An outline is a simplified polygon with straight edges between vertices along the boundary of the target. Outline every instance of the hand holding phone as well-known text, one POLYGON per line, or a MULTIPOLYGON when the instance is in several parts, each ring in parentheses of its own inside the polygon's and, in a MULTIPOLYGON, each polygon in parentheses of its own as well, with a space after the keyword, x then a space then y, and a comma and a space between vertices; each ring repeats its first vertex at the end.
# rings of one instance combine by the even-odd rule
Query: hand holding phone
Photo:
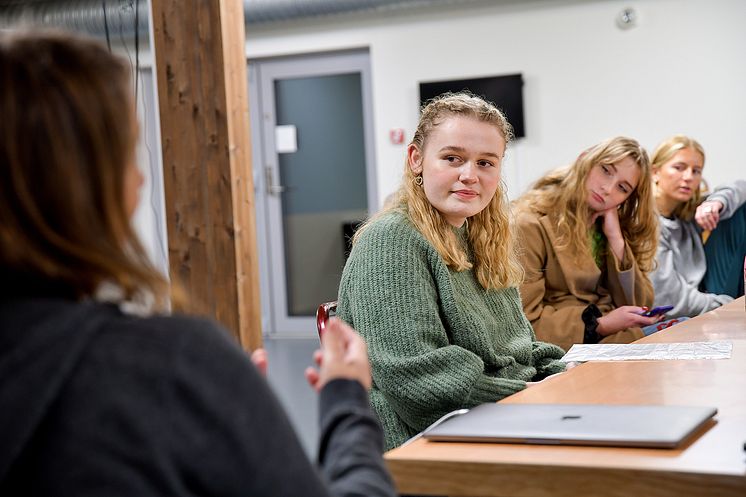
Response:
POLYGON ((666 305, 662 306, 659 306, 642 313, 641 314, 642 316, 649 317, 656 316, 667 313, 668 311, 672 310, 674 306, 670 305, 666 305))

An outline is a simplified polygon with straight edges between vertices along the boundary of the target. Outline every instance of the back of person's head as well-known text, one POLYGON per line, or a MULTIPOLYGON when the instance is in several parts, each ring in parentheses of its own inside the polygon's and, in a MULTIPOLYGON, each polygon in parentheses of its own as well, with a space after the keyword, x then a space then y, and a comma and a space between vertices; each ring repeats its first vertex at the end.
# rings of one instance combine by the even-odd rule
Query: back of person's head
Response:
MULTIPOLYGON (((484 288, 500 288, 519 285, 524 275, 515 253, 504 182, 500 182, 496 192, 485 209, 467 220, 468 234, 473 253, 473 265, 462 248, 451 227, 441 213, 431 204, 409 163, 409 159, 405 157, 403 180, 399 190, 379 215, 395 210, 405 213, 415 226, 436 249, 448 266, 458 271, 474 268, 478 280, 484 288)), ((494 104, 467 92, 457 93, 445 93, 427 102, 422 109, 418 124, 410 144, 424 150, 433 130, 449 117, 465 117, 492 125, 497 129, 507 145, 514 137, 512 128, 505 116, 494 104)), ((358 237, 365 231, 364 227, 358 231, 358 237)))
POLYGON ((649 157, 645 149, 636 140, 620 136, 605 140, 587 149, 578 156, 574 163, 551 171, 538 180, 529 191, 516 201, 517 209, 556 216, 559 236, 558 247, 568 248, 580 258, 590 252, 587 221, 589 214, 586 184, 589 173, 596 166, 615 163, 630 157, 641 171, 638 183, 629 196, 619 207, 619 216, 622 232, 640 267, 645 271, 652 270, 657 240, 657 227, 651 185, 651 170, 649 157))
MULTIPOLYGON (((690 149, 695 151, 701 155, 703 167, 705 162, 705 154, 704 149, 701 144, 691 137, 683 135, 674 135, 659 144, 653 154, 651 161, 651 167, 653 174, 662 166, 672 160, 677 153, 684 149, 690 149)), ((697 207, 702 200, 701 192, 701 188, 696 188, 692 197, 675 208, 672 214, 676 217, 687 220, 691 220, 694 216, 697 207)))
POLYGON ((43 281, 75 298, 92 296, 103 282, 119 285, 128 299, 140 291, 152 292, 158 298, 164 298, 165 282, 152 267, 130 223, 125 185, 129 168, 135 167, 137 124, 128 65, 96 41, 56 32, 20 32, 0 34, 0 113, 3 121, 0 146, 0 272, 26 276, 38 284, 43 281))

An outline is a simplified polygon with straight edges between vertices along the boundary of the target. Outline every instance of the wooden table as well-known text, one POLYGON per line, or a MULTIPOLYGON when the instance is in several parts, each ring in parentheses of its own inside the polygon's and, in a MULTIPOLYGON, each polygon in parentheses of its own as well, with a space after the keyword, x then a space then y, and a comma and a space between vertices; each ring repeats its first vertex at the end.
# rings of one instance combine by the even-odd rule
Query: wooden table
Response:
POLYGON ((522 497, 535 496, 631 496, 640 497, 673 496, 746 497, 746 314, 743 297, 732 303, 644 339, 640 343, 728 340, 733 343, 732 357, 726 360, 601 362, 586 363, 503 400, 504 403, 581 403, 702 405, 718 407, 717 419, 679 450, 518 445, 514 444, 429 442, 423 439, 388 452, 385 458, 401 494, 522 497))

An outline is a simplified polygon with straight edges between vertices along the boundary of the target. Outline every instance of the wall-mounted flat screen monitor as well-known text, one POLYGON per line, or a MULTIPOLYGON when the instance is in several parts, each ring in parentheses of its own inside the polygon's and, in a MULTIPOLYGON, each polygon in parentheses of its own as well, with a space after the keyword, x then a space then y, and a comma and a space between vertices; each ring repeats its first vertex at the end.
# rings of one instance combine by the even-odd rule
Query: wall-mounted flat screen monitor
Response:
POLYGON ((445 92, 456 92, 467 90, 492 102, 504 112, 509 122, 513 127, 516 138, 525 137, 525 132, 522 89, 523 81, 521 74, 508 75, 466 79, 429 82, 420 82, 420 104, 424 105, 427 101, 445 92))

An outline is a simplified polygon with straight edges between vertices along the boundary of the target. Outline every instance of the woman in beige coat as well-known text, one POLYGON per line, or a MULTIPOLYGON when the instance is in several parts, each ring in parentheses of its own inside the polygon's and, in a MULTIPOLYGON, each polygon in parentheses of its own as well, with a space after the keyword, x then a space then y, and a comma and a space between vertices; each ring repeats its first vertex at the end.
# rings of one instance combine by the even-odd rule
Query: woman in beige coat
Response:
POLYGON ((646 273, 652 269, 656 252, 657 225, 651 188, 651 175, 648 155, 636 141, 625 137, 618 137, 603 142, 583 152, 574 164, 549 172, 515 203, 525 279, 520 289, 524 310, 539 340, 552 342, 568 350, 573 343, 631 342, 657 330, 655 325, 663 316, 646 317, 642 315, 653 302, 653 289, 646 273))

